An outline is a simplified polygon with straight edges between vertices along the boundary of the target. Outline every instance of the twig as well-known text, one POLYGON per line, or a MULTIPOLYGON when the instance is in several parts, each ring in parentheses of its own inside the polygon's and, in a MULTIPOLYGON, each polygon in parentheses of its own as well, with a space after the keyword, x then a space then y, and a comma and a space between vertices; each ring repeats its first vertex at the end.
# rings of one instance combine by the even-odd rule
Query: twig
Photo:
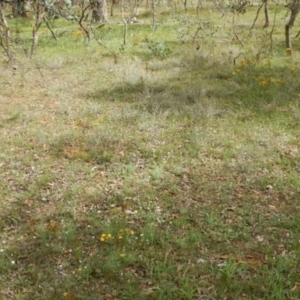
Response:
POLYGON ((263 0, 264 4, 264 11, 265 19, 265 23, 263 27, 263 28, 267 28, 269 25, 269 13, 268 0, 263 0))
MULTIPOLYGON (((112 54, 114 58, 114 61, 117 65, 117 61, 118 62, 116 53, 107 47, 100 39, 96 37, 96 33, 94 29, 94 28, 91 27, 91 30, 94 35, 94 37, 96 41, 99 45, 103 47, 107 50, 112 54)), ((103 25, 101 27, 105 25, 103 23, 103 25)))
POLYGON ((41 68, 37 62, 30 56, 30 58, 33 62, 36 67, 36 68, 38 71, 42 79, 43 83, 45 83, 45 80, 44 75, 41 70, 41 68))
POLYGON ((244 47, 244 44, 239 37, 236 32, 234 28, 233 30, 234 34, 238 41, 240 42, 243 47, 244 47))
POLYGON ((251 32, 255 25, 259 15, 259 13, 264 4, 264 2, 262 2, 262 3, 258 9, 256 15, 256 16, 251 27, 249 31, 249 35, 251 35, 251 32))
POLYGON ((203 28, 202 26, 199 26, 196 31, 193 38, 193 42, 195 42, 196 39, 200 30, 204 29, 203 28))
POLYGON ((122 21, 124 25, 124 32, 123 39, 123 43, 124 47, 126 45, 127 37, 127 33, 128 25, 126 20, 124 16, 124 1, 122 0, 121 5, 121 15, 122 21))
POLYGON ((233 61, 234 65, 236 65, 236 60, 241 56, 245 57, 243 58, 246 59, 245 54, 244 53, 240 53, 237 57, 235 57, 233 61))
POLYGON ((82 7, 81 14, 80 18, 78 22, 79 26, 81 27, 84 32, 86 36, 88 41, 90 41, 90 35, 88 30, 84 27, 82 23, 85 16, 85 14, 86 10, 90 8, 91 4, 87 5, 84 9, 83 4, 82 7))
POLYGON ((276 19, 277 13, 277 9, 278 5, 276 2, 274 17, 273 24, 272 28, 270 32, 270 51, 274 50, 273 49, 273 35, 275 28, 276 19))
POLYGON ((48 20, 47 19, 45 15, 43 18, 43 19, 47 27, 56 41, 58 40, 57 36, 51 27, 48 20))

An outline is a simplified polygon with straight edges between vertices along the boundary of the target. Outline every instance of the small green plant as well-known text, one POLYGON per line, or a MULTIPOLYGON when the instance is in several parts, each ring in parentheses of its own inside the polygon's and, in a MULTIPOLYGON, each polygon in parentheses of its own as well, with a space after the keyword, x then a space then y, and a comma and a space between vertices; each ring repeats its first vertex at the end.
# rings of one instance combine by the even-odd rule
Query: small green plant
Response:
POLYGON ((154 57, 153 56, 158 58, 163 59, 167 58, 172 52, 170 48, 164 43, 166 42, 155 42, 150 40, 147 44, 148 53, 150 57, 154 57))

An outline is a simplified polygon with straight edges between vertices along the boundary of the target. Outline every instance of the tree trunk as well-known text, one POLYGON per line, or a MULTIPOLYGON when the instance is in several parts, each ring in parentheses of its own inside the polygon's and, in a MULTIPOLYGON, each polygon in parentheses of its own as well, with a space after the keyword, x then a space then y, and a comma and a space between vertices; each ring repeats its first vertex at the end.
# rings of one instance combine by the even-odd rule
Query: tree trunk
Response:
POLYGON ((269 13, 268 4, 268 0, 264 0, 264 11, 265 19, 265 23, 263 27, 263 28, 267 28, 269 25, 269 13))
POLYGON ((288 54, 291 54, 292 50, 292 46, 290 34, 290 30, 293 26, 297 16, 299 14, 300 8, 300 0, 294 0, 294 1, 286 6, 287 7, 291 10, 291 14, 289 19, 285 26, 285 37, 286 47, 288 54))
POLYGON ((113 16, 114 16, 114 7, 118 5, 119 4, 119 0, 112 0, 111 9, 110 15, 113 16))
POLYGON ((187 11, 187 4, 188 0, 184 0, 184 3, 183 1, 185 11, 187 11))
POLYGON ((126 46, 127 39, 127 35, 128 25, 126 20, 124 16, 124 0, 122 0, 121 3, 121 15, 124 26, 123 44, 123 46, 126 46))
POLYGON ((30 54, 33 55, 36 51, 38 43, 38 32, 45 16, 46 15, 44 5, 43 5, 37 0, 34 4, 35 21, 33 25, 32 32, 32 41, 30 54))
POLYGON ((11 61, 13 59, 13 55, 11 50, 10 39, 10 32, 7 21, 5 15, 5 11, 4 2, 0 1, 0 45, 3 49, 6 54, 11 61))
POLYGON ((26 1, 24 0, 13 0, 12 3, 12 13, 15 18, 17 17, 21 17, 26 18, 27 16, 27 14, 25 8, 26 1))
POLYGON ((107 4, 107 0, 95 0, 91 2, 93 23, 94 22, 98 23, 100 22, 107 23, 108 21, 107 4))

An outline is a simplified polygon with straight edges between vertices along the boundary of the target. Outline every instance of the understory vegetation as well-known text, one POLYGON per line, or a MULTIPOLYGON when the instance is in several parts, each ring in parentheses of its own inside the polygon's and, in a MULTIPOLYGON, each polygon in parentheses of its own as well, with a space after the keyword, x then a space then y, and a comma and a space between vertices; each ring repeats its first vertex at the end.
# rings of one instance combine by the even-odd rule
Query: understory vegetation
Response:
MULTIPOLYGON (((284 27, 280 24, 268 29, 262 30, 263 19, 248 34, 257 8, 251 8, 244 16, 230 14, 222 17, 217 9, 158 14, 155 29, 149 13, 140 14, 141 23, 128 26, 127 43, 123 45, 123 26, 117 14, 111 23, 98 28, 87 45, 83 34, 76 24, 57 19, 52 25, 57 37, 56 42, 46 26, 41 28, 37 53, 31 57, 27 55, 30 44, 30 26, 23 19, 12 20, 19 36, 14 45, 14 61, 7 61, 5 55, 1 57, 0 74, 0 236, 0 299, 85 299, 148 299, 273 299, 300 299, 300 178, 300 85, 299 40, 294 40, 294 51, 291 57, 283 46, 284 27)), ((286 12, 277 10, 278 19, 283 18, 286 12)))

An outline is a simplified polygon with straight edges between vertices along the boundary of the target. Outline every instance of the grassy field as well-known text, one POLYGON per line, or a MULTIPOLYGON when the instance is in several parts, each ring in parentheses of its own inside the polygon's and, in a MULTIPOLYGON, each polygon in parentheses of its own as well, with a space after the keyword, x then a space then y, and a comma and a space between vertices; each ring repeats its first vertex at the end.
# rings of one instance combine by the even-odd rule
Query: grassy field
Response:
POLYGON ((300 299, 300 129, 300 84, 299 41, 294 40, 295 50, 293 56, 288 56, 284 47, 284 11, 278 11, 276 27, 262 30, 263 19, 259 18, 256 27, 249 33, 257 8, 252 8, 244 16, 234 16, 230 13, 222 18, 218 10, 201 10, 198 16, 195 12, 160 14, 155 31, 148 13, 141 17, 144 23, 129 26, 126 48, 122 46, 123 26, 116 21, 96 30, 91 43, 84 45, 82 32, 75 23, 66 23, 59 19, 54 27, 59 41, 54 41, 47 29, 42 26, 37 54, 30 59, 26 55, 29 44, 30 25, 20 19, 12 28, 22 28, 15 46, 16 60, 11 64, 2 56, 0 68, 0 233, 0 299, 32 300, 75 299, 93 300, 132 299, 204 299, 208 300, 227 299, 300 299), (273 29, 272 44, 269 34, 273 29), (200 23, 202 29, 195 35, 200 23))

